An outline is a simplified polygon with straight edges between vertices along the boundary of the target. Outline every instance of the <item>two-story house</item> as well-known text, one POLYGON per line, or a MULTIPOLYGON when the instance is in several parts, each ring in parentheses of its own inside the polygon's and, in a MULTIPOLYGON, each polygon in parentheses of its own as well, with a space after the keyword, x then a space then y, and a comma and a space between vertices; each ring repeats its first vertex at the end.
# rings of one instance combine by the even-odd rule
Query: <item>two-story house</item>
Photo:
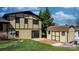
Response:
MULTIPOLYGON (((6 29, 7 36, 10 40, 11 38, 20 39, 28 39, 37 38, 41 38, 41 21, 39 16, 35 14, 30 11, 22 11, 24 12, 19 12, 9 13, 4 15, 3 18, 7 20, 7 24, 6 25, 8 26, 4 26, 6 27, 2 26, 2 29, 4 27, 5 30, 6 29)), ((0 22, 0 24, 1 24, 1 23, 0 22)), ((4 24, 5 24, 5 23, 4 22, 4 24)))

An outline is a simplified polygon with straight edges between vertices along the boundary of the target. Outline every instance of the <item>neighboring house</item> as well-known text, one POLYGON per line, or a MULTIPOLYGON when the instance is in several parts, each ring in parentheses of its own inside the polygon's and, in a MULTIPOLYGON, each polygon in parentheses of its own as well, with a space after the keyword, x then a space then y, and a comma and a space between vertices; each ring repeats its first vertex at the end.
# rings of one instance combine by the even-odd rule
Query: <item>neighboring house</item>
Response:
MULTIPOLYGON (((29 11, 26 11, 22 12, 17 12, 6 14, 3 16, 2 21, 0 21, 0 29, 3 34, 3 32, 7 33, 5 35, 8 37, 6 38, 12 39, 10 38, 21 39, 28 39, 37 38, 41 38, 41 21, 39 16, 29 11), (4 18, 4 19, 3 20, 3 18, 4 18)), ((1 36, 1 32, 0 34, 1 36)), ((0 20, 1 20, 1 19, 0 18, 0 20)))
POLYGON ((70 42, 74 40, 75 36, 75 30, 73 26, 64 25, 62 26, 49 26, 47 29, 47 39, 48 39, 61 42, 70 42))
POLYGON ((79 26, 76 26, 75 29, 75 39, 79 39, 79 26))
POLYGON ((0 39, 4 39, 8 37, 7 32, 7 31, 8 27, 7 29, 9 21, 5 20, 4 18, 0 17, 0 39))

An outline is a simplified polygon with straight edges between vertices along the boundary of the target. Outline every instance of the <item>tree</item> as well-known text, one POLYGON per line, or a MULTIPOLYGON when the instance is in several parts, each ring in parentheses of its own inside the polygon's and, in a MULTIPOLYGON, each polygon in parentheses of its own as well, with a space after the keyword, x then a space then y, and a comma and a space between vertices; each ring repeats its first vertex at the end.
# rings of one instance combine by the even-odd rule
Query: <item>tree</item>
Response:
POLYGON ((55 23, 53 23, 53 19, 54 20, 52 17, 48 7, 46 7, 44 11, 40 11, 39 16, 41 16, 39 17, 43 19, 41 19, 42 23, 42 31, 46 37, 46 31, 48 26, 55 25, 55 23))

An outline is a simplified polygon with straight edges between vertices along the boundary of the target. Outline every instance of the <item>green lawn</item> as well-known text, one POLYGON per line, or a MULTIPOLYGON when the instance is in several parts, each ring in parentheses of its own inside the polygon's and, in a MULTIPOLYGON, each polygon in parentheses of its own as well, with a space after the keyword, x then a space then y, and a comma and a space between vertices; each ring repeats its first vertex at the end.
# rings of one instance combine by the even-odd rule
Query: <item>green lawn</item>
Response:
POLYGON ((20 40, 9 40, 5 41, 0 41, 0 51, 72 51, 76 50, 74 51, 79 50, 79 48, 74 49, 68 48, 61 48, 55 47, 48 45, 44 44, 31 40, 22 40, 24 41, 20 40))

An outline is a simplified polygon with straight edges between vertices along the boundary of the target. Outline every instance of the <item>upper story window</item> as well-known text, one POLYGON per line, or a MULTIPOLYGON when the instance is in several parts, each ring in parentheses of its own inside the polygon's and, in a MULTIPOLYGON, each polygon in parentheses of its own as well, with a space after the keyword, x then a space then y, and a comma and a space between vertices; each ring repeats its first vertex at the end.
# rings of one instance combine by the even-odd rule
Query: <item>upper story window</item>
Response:
POLYGON ((39 24, 39 20, 33 19, 33 24, 39 24))
POLYGON ((28 18, 25 18, 24 21, 25 24, 28 24, 28 18))
POLYGON ((16 23, 20 23, 20 18, 19 17, 15 17, 15 19, 16 23))
POLYGON ((62 36, 65 36, 65 31, 63 31, 62 34, 62 36))

